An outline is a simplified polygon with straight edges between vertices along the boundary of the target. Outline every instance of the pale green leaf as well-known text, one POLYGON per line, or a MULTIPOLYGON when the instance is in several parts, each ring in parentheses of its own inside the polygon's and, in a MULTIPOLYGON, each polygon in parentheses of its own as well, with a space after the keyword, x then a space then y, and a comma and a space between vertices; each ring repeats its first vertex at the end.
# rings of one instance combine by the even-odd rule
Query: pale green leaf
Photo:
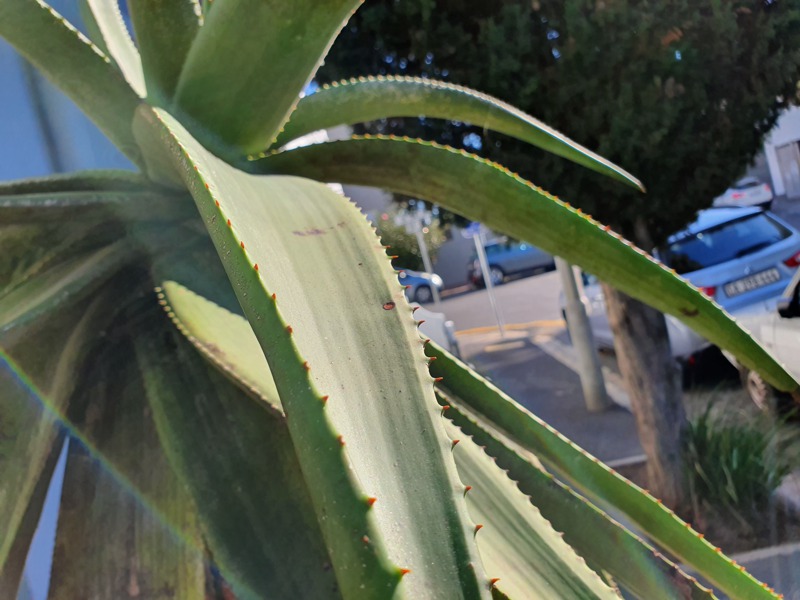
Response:
POLYGON ((445 415, 484 448, 519 486, 557 531, 563 533, 565 541, 581 555, 596 572, 609 574, 613 580, 636 597, 651 600, 670 600, 677 597, 709 600, 714 595, 654 548, 569 487, 545 471, 537 459, 484 419, 479 424, 469 419, 456 408, 456 398, 439 390, 440 402, 448 406, 445 415))
POLYGON ((165 113, 143 113, 137 127, 161 136, 172 147, 244 310, 267 357, 288 420, 293 442, 345 597, 390 597, 403 569, 410 569, 395 592, 405 597, 486 597, 489 588, 479 563, 463 496, 450 452, 450 442, 443 429, 411 311, 382 246, 364 218, 352 204, 322 184, 290 177, 257 177, 238 171, 208 153, 165 113), (414 522, 414 529, 398 525, 414 522))
POLYGON ((487 431, 494 429, 504 432, 510 439, 536 455, 548 469, 600 506, 618 510, 660 546, 668 551, 731 597, 754 599, 774 599, 774 595, 762 584, 724 555, 658 500, 606 466, 524 408, 491 383, 448 354, 431 346, 429 352, 437 358, 431 365, 433 373, 442 378, 454 407, 468 419, 487 431))
POLYGON ((641 183, 632 175, 563 135, 535 118, 498 99, 472 89, 436 80, 398 76, 378 76, 347 80, 325 85, 312 94, 302 99, 273 146, 278 147, 308 133, 341 125, 349 125, 393 117, 416 117, 437 118, 469 123, 482 129, 496 131, 516 138, 635 187, 642 188, 641 183))
POLYGON ((274 154, 255 162, 252 167, 259 172, 298 175, 324 181, 379 187, 437 203, 447 209, 485 224, 495 230, 529 242, 592 273, 621 291, 679 319, 715 345, 734 354, 740 363, 758 372, 775 387, 789 392, 798 388, 796 380, 715 302, 650 256, 586 215, 500 166, 470 154, 434 144, 379 137, 317 144, 274 154))
POLYGON ((214 0, 214 4, 190 49, 178 83, 175 99, 175 114, 185 114, 190 118, 181 120, 208 146, 220 152, 232 148, 235 154, 255 153, 268 147, 299 100, 300 94, 313 76, 336 36, 362 0, 297 0, 293 2, 278 0, 214 0))
POLYGON ((79 0, 87 4, 94 18, 94 22, 103 38, 104 46, 108 51, 110 57, 114 59, 129 84, 139 97, 145 97, 147 93, 141 59, 138 51, 131 38, 126 25, 120 12, 118 0, 79 0))
POLYGON ((494 585, 510 598, 619 598, 584 562, 509 478, 476 443, 447 420, 447 429, 451 437, 460 441, 453 450, 460 477, 472 488, 465 493, 470 516, 482 527, 476 533, 478 547, 488 575, 499 580, 494 585))
POLYGON ((139 103, 139 98, 107 56, 61 16, 41 0, 1 0, 0 5, 0 34, 84 111, 122 152, 136 164, 140 164, 140 153, 132 134, 131 125, 134 112, 139 103))

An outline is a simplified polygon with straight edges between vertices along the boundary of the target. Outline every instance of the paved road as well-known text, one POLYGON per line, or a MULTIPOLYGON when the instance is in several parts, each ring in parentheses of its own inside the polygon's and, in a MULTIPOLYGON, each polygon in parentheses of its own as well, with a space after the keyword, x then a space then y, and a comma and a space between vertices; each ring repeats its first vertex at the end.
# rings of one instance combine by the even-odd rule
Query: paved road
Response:
MULTIPOLYGON (((558 301, 561 285, 556 271, 509 282, 494 288, 500 312, 505 323, 510 324, 547 320, 560 320, 561 316, 558 301)), ((460 294, 443 300, 441 309, 455 324, 456 330, 464 330, 478 327, 495 326, 496 322, 486 289, 460 294)))

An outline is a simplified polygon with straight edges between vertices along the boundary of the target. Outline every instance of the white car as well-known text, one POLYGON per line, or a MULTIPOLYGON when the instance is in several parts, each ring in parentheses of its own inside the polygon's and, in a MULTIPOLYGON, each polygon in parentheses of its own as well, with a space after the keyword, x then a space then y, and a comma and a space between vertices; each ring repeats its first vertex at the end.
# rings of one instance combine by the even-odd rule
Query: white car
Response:
MULTIPOLYGON (((751 332, 752 336, 776 357, 796 379, 800 380, 800 269, 798 269, 782 296, 758 303, 734 314, 738 321, 751 332)), ((743 367, 726 351, 725 355, 740 371, 744 387, 755 404, 769 412, 790 407, 793 403, 790 396, 778 392, 769 386, 758 374, 743 367)))
POLYGON ((461 358, 459 345, 455 333, 454 324, 452 320, 447 320, 446 316, 442 313, 430 311, 416 303, 412 303, 411 307, 418 307, 414 312, 414 317, 417 322, 425 321, 419 325, 419 331, 421 335, 431 340, 458 358, 461 358))
POLYGON ((769 210, 773 200, 773 193, 770 185, 762 182, 756 178, 752 177, 745 177, 737 182, 722 195, 716 198, 713 203, 714 207, 731 206, 738 206, 742 207, 751 206, 759 206, 769 210))

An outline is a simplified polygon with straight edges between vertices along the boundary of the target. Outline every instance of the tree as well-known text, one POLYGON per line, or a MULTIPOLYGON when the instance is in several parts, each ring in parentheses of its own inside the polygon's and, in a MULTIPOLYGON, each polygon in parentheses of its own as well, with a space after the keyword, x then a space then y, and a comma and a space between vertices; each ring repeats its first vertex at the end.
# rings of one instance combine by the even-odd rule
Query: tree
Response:
MULTIPOLYGON (((507 1, 488 3, 462 10, 458 3, 442 2, 433 16, 427 0, 408 0, 386 21, 388 2, 366 7, 333 49, 325 74, 340 76, 360 58, 362 45, 380 51, 385 61, 357 64, 378 71, 450 78, 483 89, 526 110, 640 176, 649 193, 643 198, 608 185, 605 181, 502 136, 482 131, 479 124, 442 124, 432 134, 441 141, 474 148, 552 190, 650 251, 692 220, 697 210, 708 206, 752 160, 782 109, 795 100, 800 72, 800 10, 788 2, 724 0, 699 6, 687 0, 652 1, 630 0, 507 1)), ((663 316, 605 286, 608 309, 621 367, 632 400, 640 437, 647 453, 651 488, 674 507, 682 502, 681 443, 684 422, 679 375, 670 355, 663 316)), ((417 125, 420 135, 436 125, 422 120, 417 125)), ((376 127, 390 131, 401 124, 389 121, 376 127)))

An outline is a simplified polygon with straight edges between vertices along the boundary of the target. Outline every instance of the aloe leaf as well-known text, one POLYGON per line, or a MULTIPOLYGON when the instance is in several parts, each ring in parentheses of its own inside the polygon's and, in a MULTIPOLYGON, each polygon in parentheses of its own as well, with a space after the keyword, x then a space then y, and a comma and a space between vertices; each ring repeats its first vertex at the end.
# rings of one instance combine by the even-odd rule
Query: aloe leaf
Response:
POLYGON ((282 417, 284 413, 275 383, 257 339, 248 321, 243 317, 227 310, 180 284, 168 281, 158 290, 160 299, 164 302, 175 325, 192 345, 209 361, 244 391, 261 400, 274 412, 276 417, 282 417))
MULTIPOLYGON (((283 416, 260 400, 255 401, 230 384, 209 365, 175 332, 167 332, 137 340, 138 354, 154 416, 170 460, 191 491, 201 517, 206 539, 216 561, 238 598, 245 599, 306 597, 339 599, 336 580, 314 511, 283 416)), ((190 319, 201 318, 200 325, 219 331, 217 323, 204 321, 194 308, 207 302, 172 283, 169 312, 182 329, 178 315, 190 319)), ((256 355, 268 373, 263 355, 256 344, 256 355)))
POLYGON ((529 455, 505 435, 485 420, 478 424, 457 409, 457 399, 441 390, 437 394, 446 410, 445 415, 467 435, 471 436, 511 477, 557 531, 562 532, 565 541, 598 573, 609 573, 614 580, 636 597, 654 600, 677 598, 713 599, 713 593, 699 584, 695 578, 688 575, 649 544, 621 525, 607 514, 544 470, 535 455, 529 455))
POLYGON ((0 572, 4 569, 24 521, 27 509, 43 470, 59 436, 57 424, 65 413, 68 401, 77 383, 79 368, 108 318, 110 295, 102 295, 92 301, 88 307, 76 307, 24 331, 25 335, 16 340, 0 337, 0 384, 0 572))
POLYGON ((131 344, 124 336, 112 336, 122 341, 104 344, 93 357, 71 411, 75 416, 75 427, 92 450, 74 438, 70 443, 62 491, 49 597, 54 600, 81 598, 146 598, 171 597, 192 600, 205 600, 205 552, 191 498, 170 468, 158 439, 131 344))
MULTIPOLYGON (((619 510, 636 526, 647 532, 649 537, 731 597, 754 599, 775 597, 768 588, 723 554, 655 498, 612 470, 535 416, 481 376, 447 353, 430 345, 429 354, 437 358, 431 365, 431 373, 442 378, 452 405, 469 420, 485 431, 499 430, 540 459, 547 468, 594 502, 619 510)), ((521 474, 513 473, 514 478, 522 478, 521 474)))
POLYGON ((173 96, 181 71, 189 50, 203 20, 199 2, 195 0, 136 0, 128 3, 134 29, 139 47, 149 98, 157 104, 163 106, 168 106, 173 96))
MULTIPOLYGON (((63 432, 57 432, 55 437, 52 441, 49 454, 42 464, 41 470, 34 486, 27 499, 27 507, 17 527, 13 541, 0 568, 0 598, 17 598, 22 581, 31 543, 39 523, 43 507, 55 468, 62 450, 64 438, 63 432)), ((0 409, 0 418, 8 416, 8 406, 0 409)), ((0 402, 5 400, 0 393, 0 402)))
POLYGON ((165 193, 163 189, 155 187, 146 177, 139 173, 125 170, 86 170, 65 174, 58 174, 42 177, 0 182, 0 197, 10 195, 59 193, 63 192, 116 191, 128 191, 132 192, 159 191, 165 193))
POLYGON ((140 164, 140 154, 132 135, 131 124, 139 99, 120 72, 101 51, 62 17, 41 0, 3 0, 0 4, 0 34, 82 109, 122 152, 136 164, 140 164))
MULTIPOLYGON (((25 325, 58 309, 68 302, 74 302, 87 297, 106 281, 121 267, 134 256, 127 241, 123 240, 92 253, 69 260, 46 271, 13 289, 3 297, 3 301, 0 305, 0 334, 14 330, 19 330, 25 325)), ((18 335, 25 335, 22 330, 18 335)))
POLYGON ((643 189, 640 181, 627 172, 573 141, 535 118, 496 98, 469 88, 435 80, 400 76, 356 77, 327 85, 302 99, 273 146, 278 147, 294 139, 318 130, 393 117, 414 117, 423 116, 471 123, 476 126, 508 135, 635 187, 643 189))
POLYGON ((734 354, 741 364, 756 371, 779 390, 792 391, 799 387, 795 379, 715 302, 650 256, 591 218, 502 167, 473 155, 435 144, 380 136, 318 144, 273 154, 253 163, 253 171, 303 176, 323 181, 379 187, 435 202, 450 210, 487 225, 497 231, 525 240, 590 272, 627 294, 679 319, 715 345, 734 354))
POLYGON ((114 192, 102 191, 82 192, 59 192, 8 196, 0 195, 0 213, 5 224, 15 223, 100 222, 113 218, 129 221, 170 221, 186 219, 198 214, 190 197, 186 197, 181 201, 174 197, 151 192, 114 192))
POLYGON ((94 18, 94 23, 101 34, 109 55, 116 62, 130 86, 135 91, 139 97, 145 97, 147 93, 141 59, 138 51, 131 38, 126 25, 120 12, 118 0, 80 0, 82 4, 87 4, 94 18))
POLYGON ((395 592, 403 596, 487 597, 489 588, 479 562, 448 439, 442 427, 415 324, 395 274, 376 235, 354 205, 322 184, 291 177, 256 177, 234 169, 204 150, 166 112, 140 112, 136 126, 141 135, 158 134, 174 153, 240 301, 267 358, 289 422, 289 428, 344 597, 390 597, 395 592), (336 340, 336 345, 319 345, 319 339, 336 340), (406 522, 418 524, 413 530, 397 526, 406 522))
POLYGON ((362 0, 299 0, 292 2, 277 0, 215 0, 213 8, 208 14, 190 49, 178 83, 175 99, 176 114, 188 114, 192 128, 205 144, 220 152, 228 146, 243 154, 258 152, 269 146, 299 100, 300 94, 313 76, 336 36, 362 0))
POLYGON ((470 488, 465 494, 470 515, 480 528, 476 533, 480 554, 489 575, 498 579, 493 585, 510 598, 619 598, 565 541, 516 485, 476 443, 450 422, 446 420, 446 428, 451 438, 458 441, 454 454, 460 477, 470 488))

